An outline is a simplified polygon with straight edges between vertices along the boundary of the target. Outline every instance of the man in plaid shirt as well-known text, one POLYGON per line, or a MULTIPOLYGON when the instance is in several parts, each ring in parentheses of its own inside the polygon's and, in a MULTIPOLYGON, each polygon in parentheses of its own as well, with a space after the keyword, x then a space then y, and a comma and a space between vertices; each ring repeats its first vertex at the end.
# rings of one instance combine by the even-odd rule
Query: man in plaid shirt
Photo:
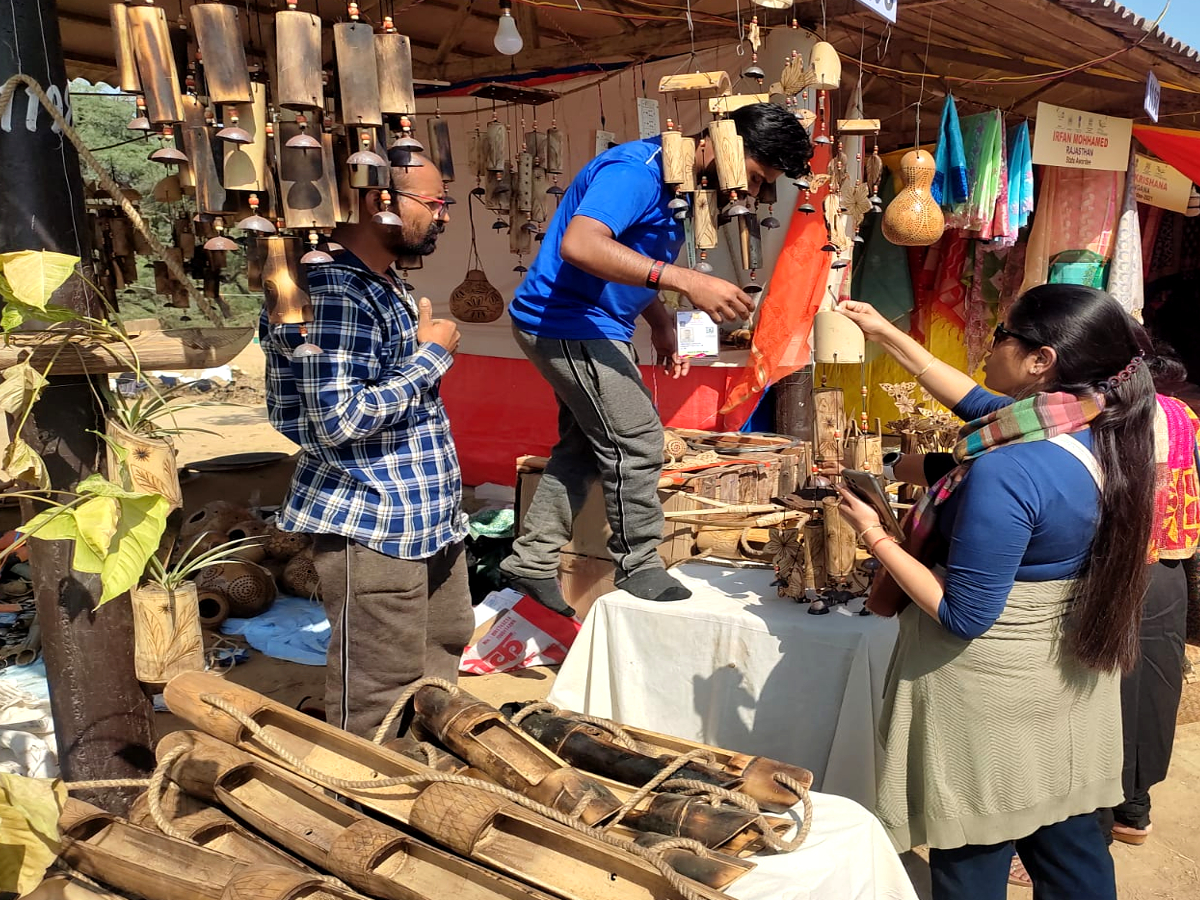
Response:
POLYGON ((389 226, 372 220, 383 209, 380 190, 361 192, 359 223, 336 228, 330 246, 341 245, 333 262, 310 266, 307 273, 314 320, 306 325, 261 323, 260 337, 267 361, 267 405, 273 426, 301 446, 300 459, 277 523, 282 530, 314 535, 314 559, 332 632, 327 661, 326 720, 358 735, 372 736, 405 686, 427 675, 455 681, 462 650, 471 637, 473 623, 464 552, 467 520, 461 509, 461 475, 448 420, 438 392, 439 381, 450 368, 460 335, 453 321, 433 319, 428 298, 416 303, 393 266, 400 257, 431 254, 448 218, 443 183, 433 162, 419 158, 419 167, 392 168, 392 197, 403 226, 389 226))

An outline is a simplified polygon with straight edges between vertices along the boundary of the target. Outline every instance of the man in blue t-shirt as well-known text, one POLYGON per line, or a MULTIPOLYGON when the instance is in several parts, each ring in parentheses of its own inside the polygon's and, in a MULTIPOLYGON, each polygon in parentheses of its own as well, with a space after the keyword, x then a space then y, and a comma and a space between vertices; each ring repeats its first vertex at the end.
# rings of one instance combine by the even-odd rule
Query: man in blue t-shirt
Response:
MULTIPOLYGON (((639 315, 649 324, 657 362, 675 379, 687 373, 688 363, 677 354, 674 317, 657 296, 659 290, 678 292, 717 322, 747 318, 753 303, 741 289, 728 281, 675 265, 684 237, 684 227, 668 206, 675 193, 664 186, 660 137, 618 145, 591 161, 572 182, 548 228, 540 251, 509 308, 517 343, 555 390, 559 408, 559 438, 524 520, 523 533, 501 566, 512 585, 559 613, 573 615, 557 583, 560 549, 570 540, 573 520, 596 477, 601 478, 612 535, 608 545, 617 567, 615 586, 647 600, 685 600, 691 593, 666 572, 656 549, 662 540, 663 516, 656 489, 663 462, 663 428, 640 374, 631 341, 639 315)), ((748 192, 756 197, 763 184, 805 173, 813 151, 807 133, 791 112, 771 104, 755 104, 739 109, 731 116, 744 143, 748 192)), ((715 161, 708 141, 698 140, 694 170, 716 189, 715 161)))

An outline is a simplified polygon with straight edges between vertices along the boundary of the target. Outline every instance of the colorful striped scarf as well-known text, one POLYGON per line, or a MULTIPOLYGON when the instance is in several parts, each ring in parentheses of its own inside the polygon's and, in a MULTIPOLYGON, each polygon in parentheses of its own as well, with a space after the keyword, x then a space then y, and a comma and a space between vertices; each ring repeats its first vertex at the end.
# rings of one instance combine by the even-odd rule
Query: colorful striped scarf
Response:
MULTIPOLYGON (((925 495, 912 509, 902 524, 905 535, 901 547, 927 566, 933 562, 939 551, 936 528, 937 511, 960 485, 974 460, 1000 447, 1045 440, 1083 430, 1104 410, 1104 399, 1102 394, 1080 397, 1065 393, 1041 393, 999 409, 964 425, 952 454, 959 465, 927 490, 925 495)), ((875 579, 866 607, 878 615, 893 616, 911 602, 885 568, 875 579)))

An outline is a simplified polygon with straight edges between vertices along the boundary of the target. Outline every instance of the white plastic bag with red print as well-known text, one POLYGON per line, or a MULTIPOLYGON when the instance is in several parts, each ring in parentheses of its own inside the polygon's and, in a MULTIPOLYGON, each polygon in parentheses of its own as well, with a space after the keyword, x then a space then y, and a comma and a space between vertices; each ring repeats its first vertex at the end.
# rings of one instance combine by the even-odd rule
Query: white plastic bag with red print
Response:
POLYGON ((476 626, 472 643, 464 652, 460 664, 460 672, 474 674, 489 674, 540 665, 557 665, 562 663, 581 626, 579 622, 554 613, 532 599, 512 590, 491 592, 474 610, 476 626))

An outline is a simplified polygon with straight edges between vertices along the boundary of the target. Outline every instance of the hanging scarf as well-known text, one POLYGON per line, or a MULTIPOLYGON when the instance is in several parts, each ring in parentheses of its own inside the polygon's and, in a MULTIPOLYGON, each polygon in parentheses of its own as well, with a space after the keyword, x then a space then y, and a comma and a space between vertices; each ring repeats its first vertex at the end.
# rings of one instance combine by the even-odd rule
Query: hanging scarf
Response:
POLYGON ((1200 474, 1197 457, 1197 433, 1200 429, 1200 421, 1187 405, 1176 399, 1159 395, 1155 424, 1155 509, 1147 563, 1154 563, 1162 559, 1187 559, 1200 547, 1200 474))
MULTIPOLYGON (((993 450, 1010 445, 1040 441, 1082 430, 1104 410, 1104 400, 1101 394, 1084 397, 1063 393, 1041 393, 997 410, 964 426, 953 452, 957 467, 932 486, 903 521, 905 537, 901 547, 925 565, 932 564, 941 549, 936 530, 937 511, 961 484, 973 461, 993 450)), ((875 579, 867 604, 871 612, 883 616, 894 616, 911 601, 885 568, 875 579)))
POLYGON ((935 159, 937 169, 931 190, 935 202, 944 207, 953 207, 966 201, 969 195, 969 182, 966 156, 955 102, 952 95, 948 94, 945 99, 935 159))

